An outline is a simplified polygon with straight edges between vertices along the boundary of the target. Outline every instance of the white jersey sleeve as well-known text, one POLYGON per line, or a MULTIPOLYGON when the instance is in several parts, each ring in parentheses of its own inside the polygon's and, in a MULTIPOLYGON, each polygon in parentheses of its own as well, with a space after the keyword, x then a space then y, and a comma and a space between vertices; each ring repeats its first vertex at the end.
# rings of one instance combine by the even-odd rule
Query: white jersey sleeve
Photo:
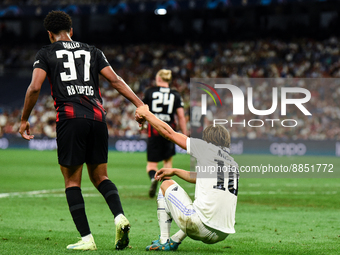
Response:
POLYGON ((188 138, 187 141, 187 152, 198 160, 195 168, 197 173, 195 196, 194 207, 203 223, 209 227, 230 234, 235 232, 234 226, 235 222, 235 216, 237 200, 238 182, 238 165, 229 154, 229 149, 219 147, 210 143, 208 143, 200 139, 188 138))

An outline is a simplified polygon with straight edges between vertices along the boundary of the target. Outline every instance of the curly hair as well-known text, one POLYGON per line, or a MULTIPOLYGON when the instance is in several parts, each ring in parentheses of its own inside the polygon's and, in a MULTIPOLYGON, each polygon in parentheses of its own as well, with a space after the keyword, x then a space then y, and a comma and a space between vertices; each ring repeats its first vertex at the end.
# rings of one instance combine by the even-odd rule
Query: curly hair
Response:
POLYGON ((62 11, 50 11, 44 20, 44 25, 45 29, 55 34, 59 34, 59 32, 64 31, 70 32, 72 25, 72 20, 70 16, 64 12, 62 11))

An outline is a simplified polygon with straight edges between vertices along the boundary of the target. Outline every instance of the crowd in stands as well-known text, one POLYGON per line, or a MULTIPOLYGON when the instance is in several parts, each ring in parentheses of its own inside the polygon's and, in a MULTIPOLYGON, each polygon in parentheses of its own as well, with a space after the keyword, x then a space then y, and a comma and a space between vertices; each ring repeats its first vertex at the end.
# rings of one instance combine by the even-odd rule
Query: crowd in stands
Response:
MULTIPOLYGON (((172 69, 173 79, 171 86, 181 93, 185 106, 185 111, 189 121, 190 111, 190 95, 189 84, 190 78, 248 77, 253 78, 290 78, 294 77, 305 78, 340 78, 340 43, 339 38, 333 37, 323 41, 316 41, 305 38, 287 42, 280 40, 237 41, 233 42, 204 44, 198 43, 187 43, 181 46, 162 44, 132 45, 125 46, 97 45, 104 52, 115 71, 127 82, 140 98, 143 98, 143 93, 147 87, 155 85, 154 78, 157 71, 162 68, 172 69)), ((335 83, 327 86, 320 82, 312 85, 307 84, 303 86, 311 91, 312 98, 306 107, 314 116, 309 117, 302 114, 300 110, 291 111, 284 119, 297 119, 299 124, 296 128, 286 128, 279 125, 275 128, 268 129, 269 125, 259 128, 244 128, 240 126, 231 128, 232 136, 252 139, 257 138, 271 139, 277 137, 285 139, 308 139, 319 140, 340 138, 340 127, 339 123, 340 115, 340 85, 335 83)), ((141 136, 138 126, 134 120, 134 106, 113 90, 109 86, 105 80, 101 78, 101 90, 107 115, 107 120, 110 136, 141 136)), ((41 95, 30 119, 33 133, 46 135, 51 137, 55 136, 55 112, 51 95, 41 95)), ((17 47, 0 52, 5 70, 13 65, 17 68, 31 68, 36 53, 39 48, 20 48, 17 47)), ((0 112, 0 135, 6 133, 16 133, 21 109, 10 112, 0 112)), ((268 110, 271 105, 271 87, 266 87, 258 96, 268 95, 265 103, 261 105, 254 104, 254 108, 264 106, 268 110)), ((260 117, 247 114, 244 119, 257 119, 260 117)), ((221 100, 229 102, 227 97, 221 100)), ((263 99, 254 98, 255 102, 263 99)), ((281 107, 279 99, 278 109, 281 107)), ((280 116, 271 116, 280 119, 280 116)))

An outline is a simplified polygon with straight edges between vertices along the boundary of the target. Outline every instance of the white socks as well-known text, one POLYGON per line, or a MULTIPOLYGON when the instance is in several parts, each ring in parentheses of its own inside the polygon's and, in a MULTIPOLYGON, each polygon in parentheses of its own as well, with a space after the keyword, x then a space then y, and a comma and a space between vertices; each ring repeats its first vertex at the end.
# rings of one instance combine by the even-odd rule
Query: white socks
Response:
POLYGON ((172 236, 171 239, 175 242, 179 243, 183 241, 187 235, 181 230, 180 230, 172 236))
POLYGON ((82 239, 82 241, 87 242, 91 240, 91 238, 93 238, 92 234, 89 234, 83 237, 81 237, 82 239))
POLYGON ((171 218, 166 211, 166 204, 165 199, 162 193, 161 189, 159 189, 159 191, 157 201, 157 209, 158 221, 160 229, 160 243, 163 244, 167 242, 167 241, 170 237, 170 231, 172 219, 171 218))
POLYGON ((117 215, 114 219, 115 225, 117 225, 119 221, 123 214, 121 214, 117 215))

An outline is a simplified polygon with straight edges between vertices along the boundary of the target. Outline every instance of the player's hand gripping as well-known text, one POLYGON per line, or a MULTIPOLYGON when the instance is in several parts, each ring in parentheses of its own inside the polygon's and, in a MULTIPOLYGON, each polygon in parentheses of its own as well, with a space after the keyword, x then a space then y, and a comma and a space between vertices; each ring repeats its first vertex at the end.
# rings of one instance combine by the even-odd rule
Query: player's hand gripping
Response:
POLYGON ((139 107, 136 109, 135 117, 135 120, 138 122, 140 127, 142 127, 144 122, 145 122, 145 115, 149 110, 149 109, 148 105, 144 105, 139 107))
POLYGON ((144 105, 139 107, 136 109, 136 115, 138 115, 140 117, 144 118, 147 113, 149 112, 149 108, 148 105, 144 105))
POLYGON ((20 128, 19 127, 19 132, 24 139, 29 140, 33 139, 34 137, 34 135, 30 135, 30 125, 28 121, 21 121, 20 128))
POLYGON ((166 177, 170 177, 174 175, 175 175, 174 170, 173 168, 163 168, 159 170, 158 170, 155 175, 155 180, 160 181, 161 181, 166 177))

